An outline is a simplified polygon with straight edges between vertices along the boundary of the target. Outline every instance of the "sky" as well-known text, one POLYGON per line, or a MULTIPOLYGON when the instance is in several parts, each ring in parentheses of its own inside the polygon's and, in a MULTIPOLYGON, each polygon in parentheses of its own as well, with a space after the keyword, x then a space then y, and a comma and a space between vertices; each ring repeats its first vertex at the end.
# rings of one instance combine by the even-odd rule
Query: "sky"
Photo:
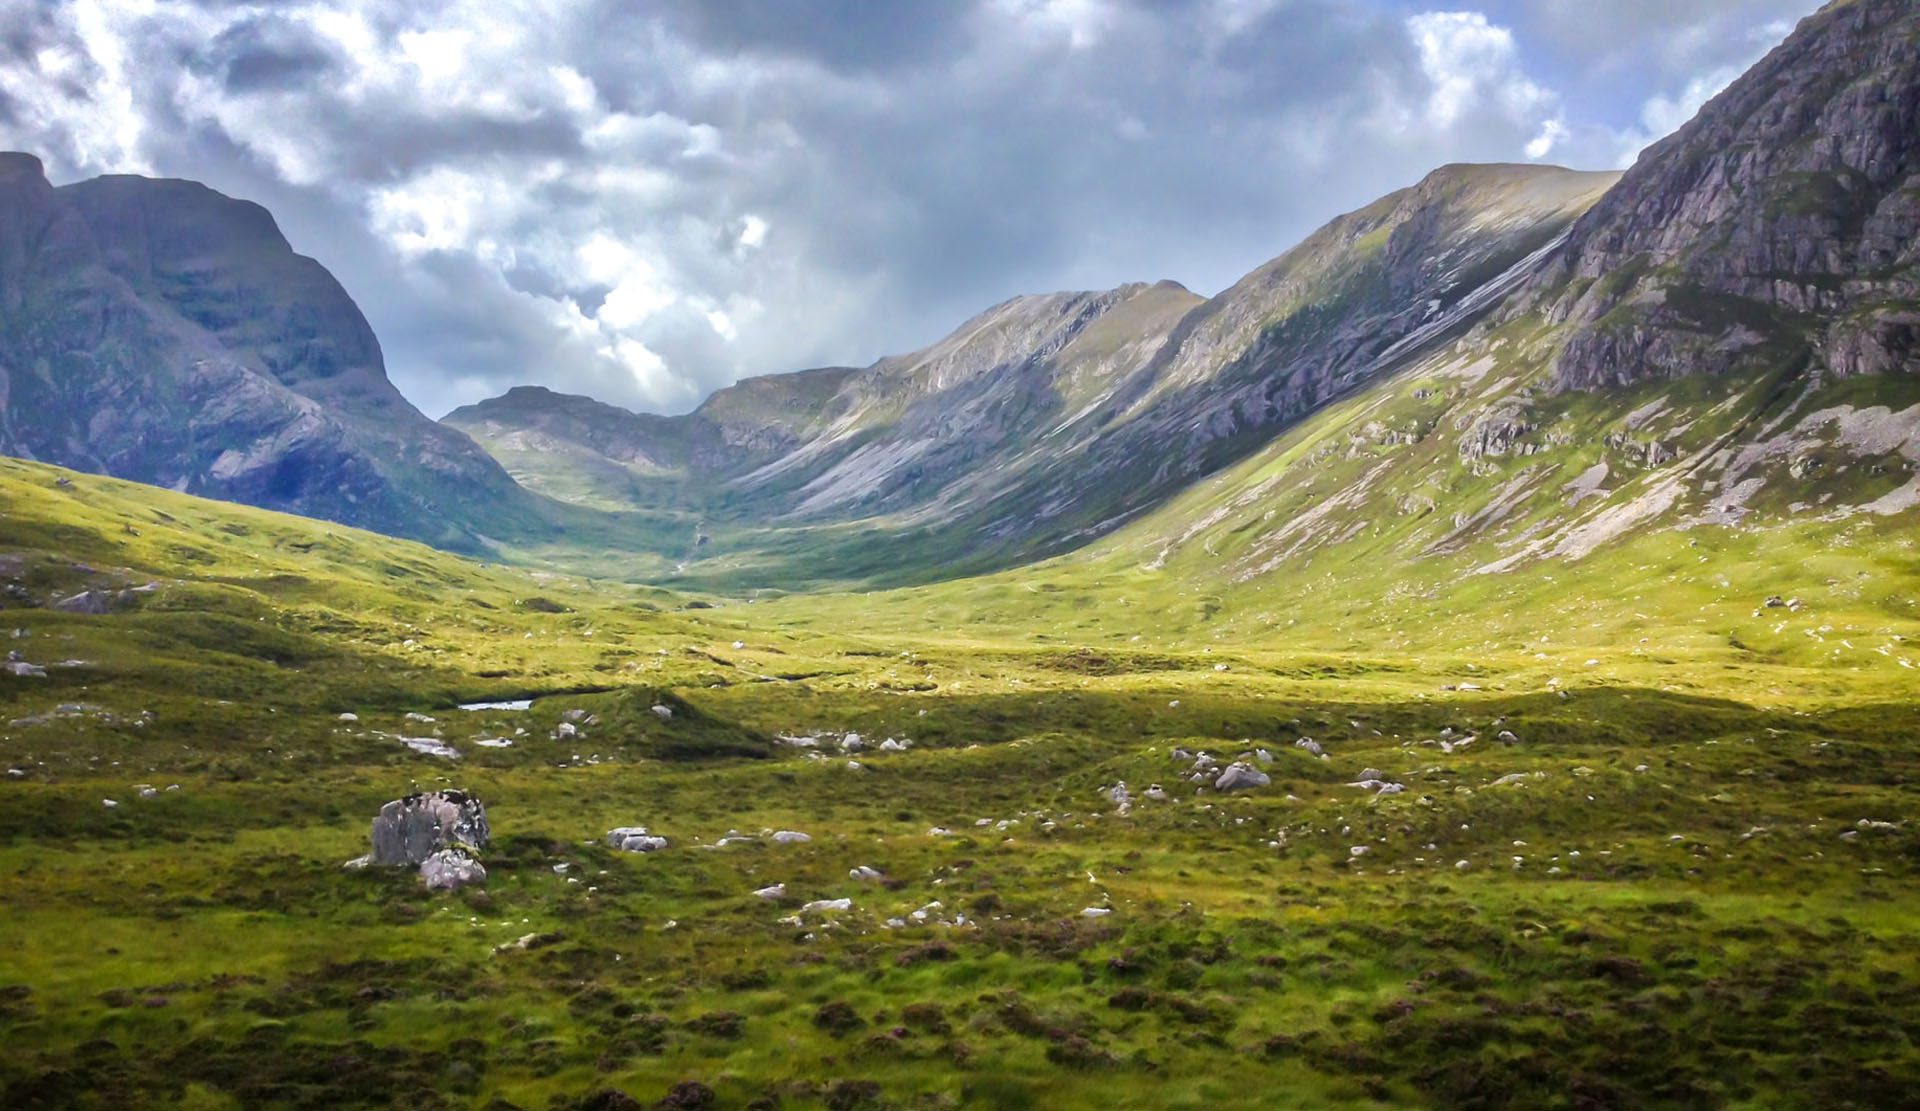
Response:
POLYGON ((1378 0, 120 0, 14 0, 0 7, 0 147, 40 154, 57 185, 111 172, 190 178, 271 208, 294 248, 331 268, 373 322, 395 384, 429 415, 532 383, 646 411, 680 413, 738 377, 825 365, 860 365, 930 343, 982 309, 1016 295, 1172 278, 1203 294, 1215 293, 1326 222, 1452 162, 1538 161, 1589 169, 1623 167, 1783 38, 1817 0, 1378 0))

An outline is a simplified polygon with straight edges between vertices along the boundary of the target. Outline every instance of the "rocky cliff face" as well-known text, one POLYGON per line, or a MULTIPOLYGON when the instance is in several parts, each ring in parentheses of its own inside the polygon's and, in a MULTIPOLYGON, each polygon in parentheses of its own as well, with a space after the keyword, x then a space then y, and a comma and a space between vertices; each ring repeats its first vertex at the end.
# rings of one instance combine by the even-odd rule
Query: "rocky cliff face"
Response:
POLYGON ((480 543, 477 519, 536 528, 532 503, 496 464, 463 435, 425 419, 387 381, 378 342, 347 294, 317 262, 294 253, 265 210, 189 182, 113 176, 55 189, 34 157, 18 153, 0 158, 0 452, 468 548, 480 543))
POLYGON ((1583 389, 1748 367, 1822 368, 1839 376, 1920 372, 1920 43, 1920 7, 1907 0, 1852 0, 1828 5, 1676 134, 1649 149, 1622 182, 1583 219, 1525 307, 1541 307, 1551 322, 1567 325, 1554 373, 1561 387, 1583 389))

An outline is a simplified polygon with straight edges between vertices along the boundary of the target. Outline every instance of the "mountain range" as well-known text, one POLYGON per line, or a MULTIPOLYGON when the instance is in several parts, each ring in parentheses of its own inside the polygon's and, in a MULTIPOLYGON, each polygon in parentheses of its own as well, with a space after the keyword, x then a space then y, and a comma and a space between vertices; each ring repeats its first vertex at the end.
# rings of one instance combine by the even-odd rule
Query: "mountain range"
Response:
POLYGON ((602 545, 671 554, 629 569, 663 579, 734 586, 917 582, 1015 566, 1104 541, 1162 560, 1198 542, 1235 575, 1265 574, 1319 549, 1379 538, 1388 557, 1473 551, 1476 568, 1581 554, 1635 529, 1855 512, 1904 513, 1920 499, 1920 389, 1920 51, 1920 11, 1895 0, 1832 3, 1623 175, 1521 165, 1454 166, 1348 214, 1210 299, 1167 281, 1007 300, 925 349, 872 364, 750 378, 717 393, 689 415, 664 418, 527 386, 429 422, 391 387, 367 321, 319 264, 293 253, 264 210, 186 182, 113 176, 54 189, 28 155, 0 158, 0 451, 471 549, 552 537, 562 518, 602 545))

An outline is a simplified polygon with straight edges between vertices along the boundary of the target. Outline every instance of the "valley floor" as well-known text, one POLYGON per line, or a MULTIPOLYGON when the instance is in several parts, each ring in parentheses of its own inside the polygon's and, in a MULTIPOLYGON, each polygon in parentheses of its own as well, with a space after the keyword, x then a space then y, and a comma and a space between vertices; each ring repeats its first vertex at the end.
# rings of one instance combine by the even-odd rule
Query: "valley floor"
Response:
MULTIPOLYGON (((9 462, 0 466, 0 635, 22 666, 0 676, 0 1106, 975 1107, 1889 1107, 1907 1104, 1920 1077, 1920 707, 1893 657, 1854 667, 1784 651, 1730 656, 1723 637, 1681 631, 1659 654, 1615 629, 1568 648, 1338 651, 1273 635, 1140 643, 1111 609, 1098 635, 1022 635, 1018 616, 912 629, 912 597, 715 602, 481 565, 347 530, 9 462), (430 894, 410 870, 347 870, 382 802, 431 786, 463 786, 485 800, 493 832, 484 887, 430 894), (1260 769, 1267 785, 1228 794, 1193 778, 1203 755, 1260 769), (641 824, 669 841, 656 853, 611 850, 605 832, 641 824), (530 708, 463 711, 458 703, 519 698, 530 708)), ((921 596, 926 615, 954 606, 955 589, 921 596)))

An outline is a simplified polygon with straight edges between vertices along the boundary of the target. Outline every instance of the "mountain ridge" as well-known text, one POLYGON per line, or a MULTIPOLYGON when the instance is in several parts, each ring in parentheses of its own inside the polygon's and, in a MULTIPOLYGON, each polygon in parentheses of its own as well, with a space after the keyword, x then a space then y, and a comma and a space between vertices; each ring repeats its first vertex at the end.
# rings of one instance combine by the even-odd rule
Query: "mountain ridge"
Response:
POLYGON ((11 294, 0 307, 0 451, 237 501, 374 527, 468 551, 488 546, 482 521, 536 531, 543 526, 533 502, 466 436, 426 419, 388 381, 378 340, 347 293, 317 261, 294 253, 266 208, 224 196, 196 182, 115 175, 55 188, 36 157, 16 152, 0 158, 0 275, 11 294))

